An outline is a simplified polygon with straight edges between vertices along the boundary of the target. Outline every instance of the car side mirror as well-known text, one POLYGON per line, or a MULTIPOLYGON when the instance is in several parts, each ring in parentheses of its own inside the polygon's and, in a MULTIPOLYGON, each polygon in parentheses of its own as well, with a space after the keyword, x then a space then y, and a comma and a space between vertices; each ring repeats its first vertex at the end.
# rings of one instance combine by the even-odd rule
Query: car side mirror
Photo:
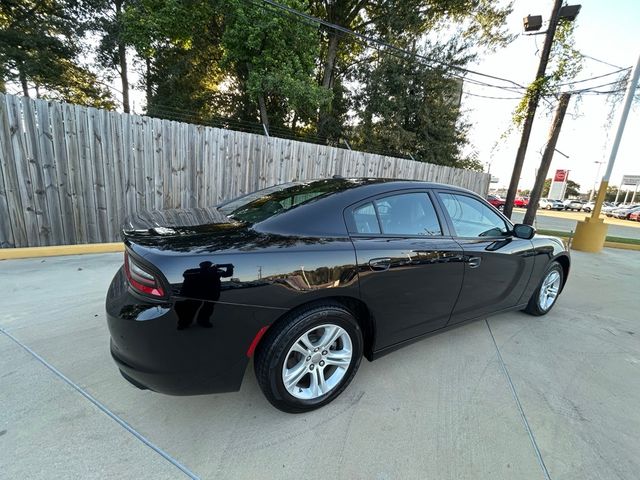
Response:
POLYGON ((513 235, 518 238, 530 240, 534 236, 536 232, 535 228, 529 225, 525 224, 516 224, 513 228, 513 235))

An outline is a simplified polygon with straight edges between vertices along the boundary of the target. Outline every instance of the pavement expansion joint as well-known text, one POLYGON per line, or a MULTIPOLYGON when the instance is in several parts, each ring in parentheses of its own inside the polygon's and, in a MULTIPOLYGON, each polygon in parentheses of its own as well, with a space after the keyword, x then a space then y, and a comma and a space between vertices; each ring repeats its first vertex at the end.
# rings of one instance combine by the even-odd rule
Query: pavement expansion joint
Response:
POLYGON ((528 421, 514 384, 513 383, 507 367, 504 361, 496 341, 489 323, 487 319, 484 320, 489 332, 495 348, 497 357, 509 386, 526 430, 536 455, 536 457, 544 475, 545 480, 551 480, 551 478, 539 448, 532 429, 528 421))
POLYGON ((0 332, 6 336, 47 368, 55 375, 74 389, 101 411, 113 420, 139 440, 177 468, 193 480, 199 480, 199 477, 166 452, 145 437, 124 420, 114 413, 107 407, 77 384, 48 362, 37 353, 0 326, 0 332))

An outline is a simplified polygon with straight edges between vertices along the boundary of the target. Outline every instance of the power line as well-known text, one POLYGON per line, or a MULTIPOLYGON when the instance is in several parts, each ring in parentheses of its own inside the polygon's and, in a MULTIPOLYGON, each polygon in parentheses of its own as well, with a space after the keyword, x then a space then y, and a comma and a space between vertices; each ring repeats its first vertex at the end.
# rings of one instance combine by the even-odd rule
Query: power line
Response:
POLYGON ((597 62, 614 68, 620 69, 624 69, 624 67, 621 67, 617 65, 604 61, 580 52, 577 52, 584 58, 586 58, 597 62))
POLYGON ((578 80, 570 81, 563 83, 557 84, 557 86, 561 86, 572 85, 578 83, 582 83, 602 78, 616 74, 625 71, 631 70, 631 67, 627 67, 625 68, 621 68, 611 72, 604 74, 600 75, 578 80))
POLYGON ((522 97, 506 97, 490 96, 477 94, 465 91, 463 91, 463 95, 467 95, 475 97, 483 98, 487 99, 506 100, 521 100, 522 97))
POLYGON ((362 34, 348 28, 327 21, 271 0, 261 0, 266 3, 276 8, 317 24, 354 36, 368 43, 374 43, 394 51, 410 56, 422 59, 428 62, 437 63, 448 68, 462 72, 504 82, 509 83, 521 89, 527 88, 512 80, 476 71, 462 67, 410 51, 389 43, 385 41, 362 34))

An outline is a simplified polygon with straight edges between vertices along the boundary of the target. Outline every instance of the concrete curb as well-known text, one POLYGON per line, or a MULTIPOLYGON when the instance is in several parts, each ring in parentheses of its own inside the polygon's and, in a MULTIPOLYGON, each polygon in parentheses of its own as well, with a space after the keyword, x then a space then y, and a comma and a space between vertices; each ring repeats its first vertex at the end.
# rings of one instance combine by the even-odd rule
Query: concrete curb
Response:
POLYGON ((14 248, 6 248, 0 249, 0 260, 28 258, 71 255, 122 252, 124 249, 124 245, 121 241, 114 243, 88 244, 38 247, 14 248))

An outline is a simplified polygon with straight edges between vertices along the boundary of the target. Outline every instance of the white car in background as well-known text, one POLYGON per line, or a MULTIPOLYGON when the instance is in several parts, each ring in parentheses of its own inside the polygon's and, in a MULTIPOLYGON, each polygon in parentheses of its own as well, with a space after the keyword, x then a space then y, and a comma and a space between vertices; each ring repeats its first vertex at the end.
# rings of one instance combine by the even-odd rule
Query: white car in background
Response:
POLYGON ((559 200, 550 199, 546 198, 540 199, 539 206, 539 208, 540 208, 548 210, 564 210, 564 203, 559 200))

